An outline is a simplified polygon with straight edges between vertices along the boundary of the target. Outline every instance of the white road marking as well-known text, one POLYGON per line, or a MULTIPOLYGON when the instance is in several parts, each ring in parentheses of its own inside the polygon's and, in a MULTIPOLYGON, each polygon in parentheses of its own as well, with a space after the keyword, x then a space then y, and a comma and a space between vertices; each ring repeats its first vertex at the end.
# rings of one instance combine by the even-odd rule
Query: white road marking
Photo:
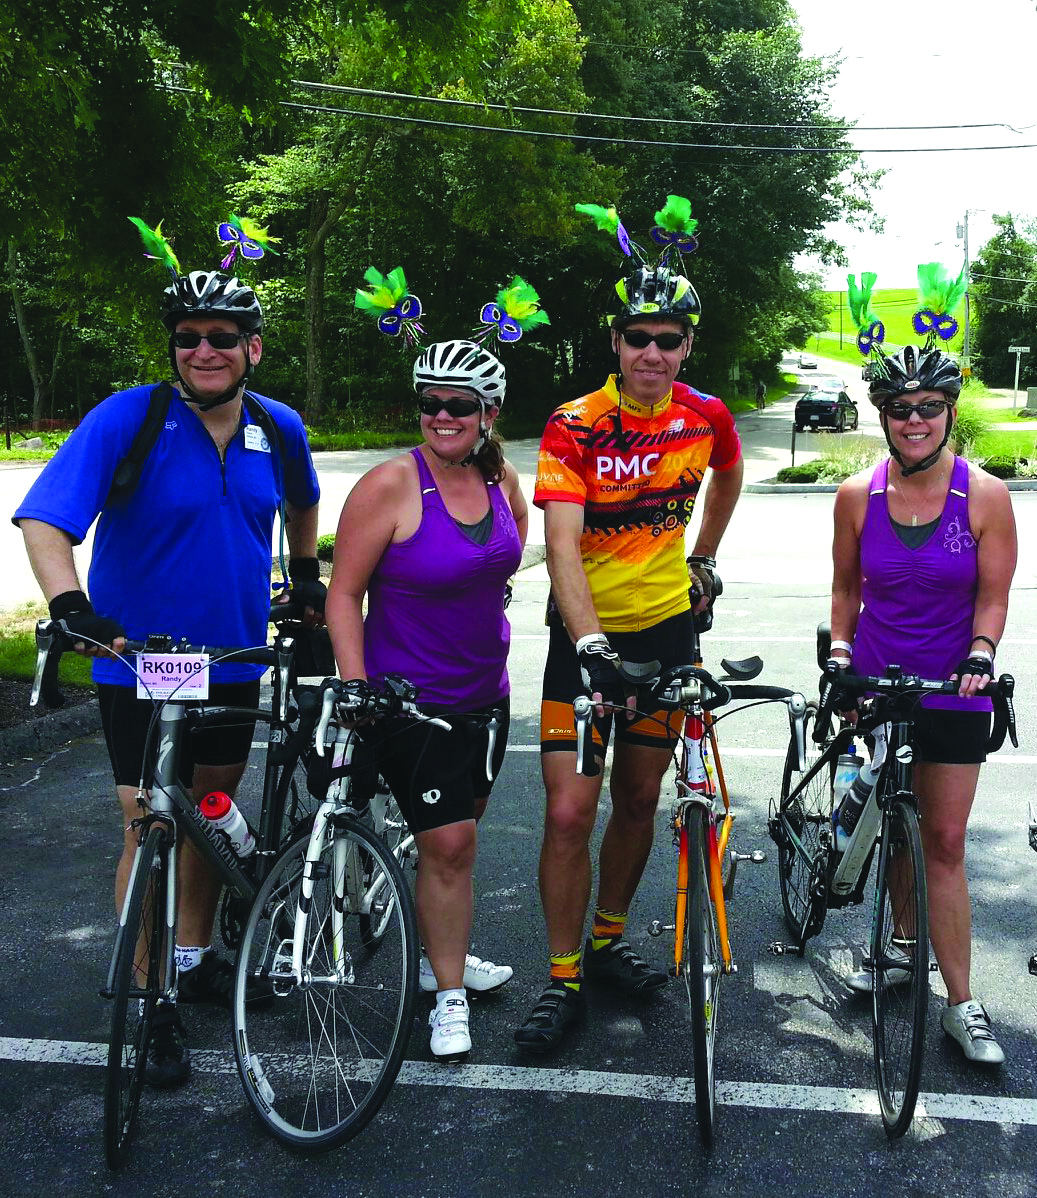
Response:
MULTIPOLYGON (((575 1093, 606 1098, 627 1098, 694 1105, 694 1080, 684 1077, 495 1065, 464 1065, 454 1066, 408 1061, 403 1063, 398 1084, 533 1093, 575 1093)), ((879 1108, 876 1093, 866 1089, 717 1081, 717 1101, 723 1105, 779 1110, 878 1116, 879 1108)), ((914 1118, 965 1120, 972 1122, 1037 1126, 1037 1101, 976 1095, 921 1093, 914 1118)), ((0 1059, 21 1063, 91 1066, 105 1066, 107 1045, 68 1041, 0 1037, 0 1059)), ((237 1069, 230 1053, 213 1050, 191 1050, 194 1068, 206 1073, 235 1074, 237 1069)))

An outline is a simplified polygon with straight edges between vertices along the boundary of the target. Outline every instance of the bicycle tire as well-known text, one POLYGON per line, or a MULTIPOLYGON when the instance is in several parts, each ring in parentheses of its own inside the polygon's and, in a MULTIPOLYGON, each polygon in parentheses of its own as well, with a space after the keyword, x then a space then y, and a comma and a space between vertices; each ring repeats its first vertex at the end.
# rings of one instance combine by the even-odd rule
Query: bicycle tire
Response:
POLYGON ((833 804, 830 770, 821 765, 822 752, 812 739, 818 704, 808 703, 805 718, 806 770, 800 772, 798 747, 794 735, 790 740, 784 766, 778 811, 770 823, 771 834, 778 847, 779 884, 785 921, 799 955, 803 954, 807 940, 822 929, 826 912, 826 876, 833 804))
POLYGON ((413 904, 397 861, 379 839, 352 820, 332 817, 321 856, 313 868, 314 888, 305 918, 304 983, 298 986, 291 978, 291 948, 310 833, 300 833, 278 858, 259 890, 247 922, 237 963, 233 1010, 235 1055, 249 1104, 270 1134, 294 1150, 311 1153, 331 1150, 358 1134, 378 1111, 396 1079, 412 1029, 418 977, 418 939, 413 904), (395 893, 377 954, 364 947, 359 928, 361 853, 375 861, 395 893), (262 977, 271 983, 275 998, 264 1010, 245 1007, 245 987, 248 976, 262 977), (336 870, 344 880, 342 896, 336 897, 336 870), (341 910, 341 931, 335 925, 341 910))
MULTIPOLYGON (((378 790, 369 805, 372 831, 381 838, 390 852, 403 869, 411 856, 418 852, 411 833, 391 791, 379 779, 378 790)), ((379 946, 392 915, 393 889, 387 878, 381 873, 373 859, 367 857, 364 861, 366 890, 365 909, 358 913, 359 928, 362 941, 367 948, 374 949, 379 946)))
POLYGON ((701 806, 685 805, 682 821, 688 858, 688 899, 684 933, 683 973, 689 1009, 692 1039, 697 1120, 703 1147, 710 1148, 714 1140, 716 1099, 715 1046, 719 1006, 719 989, 723 971, 714 910, 708 888, 709 866, 709 839, 712 823, 711 814, 701 806))
POLYGON ((165 941, 164 900, 169 858, 168 834, 163 827, 150 827, 141 850, 140 865, 133 879, 126 914, 126 924, 113 974, 113 1006, 105 1082, 103 1131, 106 1161, 114 1170, 125 1163, 136 1122, 147 1057, 147 1048, 154 1012, 161 990, 161 968, 166 948, 165 941))
POLYGON ((929 954, 926 880, 917 814, 911 803, 897 799, 885 821, 876 882, 877 889, 871 948, 871 965, 873 973, 873 1021, 875 1074, 884 1128, 890 1140, 902 1136, 910 1126, 919 1090, 925 1045, 925 1030, 929 992, 929 954), (882 984, 891 952, 904 961, 908 978, 904 984, 882 984))

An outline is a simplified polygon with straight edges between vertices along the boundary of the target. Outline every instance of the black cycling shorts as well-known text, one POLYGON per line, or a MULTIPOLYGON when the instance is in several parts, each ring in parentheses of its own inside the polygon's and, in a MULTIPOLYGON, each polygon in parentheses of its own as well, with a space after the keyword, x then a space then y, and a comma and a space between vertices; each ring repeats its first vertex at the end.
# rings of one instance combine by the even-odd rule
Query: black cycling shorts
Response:
MULTIPOLYGON (((108 684, 98 684, 98 694, 102 726, 117 786, 138 786, 144 772, 144 757, 150 729, 151 761, 157 744, 158 720, 152 721, 157 706, 151 699, 137 699, 135 688, 108 684)), ((255 721, 244 720, 239 723, 200 730, 181 739, 179 776, 183 786, 190 791, 195 765, 221 766, 242 764, 247 761, 254 736, 255 721)), ((256 709, 259 705, 260 683, 258 679, 252 682, 209 685, 210 698, 199 706, 230 706, 256 709)), ((149 773, 144 778, 146 786, 150 781, 149 773)))
MULTIPOLYGON (((558 622, 550 626, 548 655, 544 673, 541 712, 541 752, 576 752, 576 734, 572 704, 577 695, 586 694, 575 648, 565 628, 558 622)), ((662 670, 689 664, 692 644, 692 612, 686 611, 649 628, 634 632, 610 632, 606 634, 611 647, 623 661, 635 663, 659 662, 662 670)), ((609 713, 602 719, 593 718, 595 755, 603 759, 613 723, 617 740, 654 748, 672 749, 678 743, 683 715, 680 711, 658 710, 643 701, 647 691, 638 693, 638 709, 646 715, 632 720, 609 713)))
POLYGON ((507 697, 488 707, 476 710, 480 713, 498 712, 498 725, 491 768, 492 780, 487 777, 487 731, 484 723, 466 720, 464 715, 442 714, 438 716, 453 725, 450 731, 407 718, 381 720, 358 730, 359 743, 354 754, 354 769, 377 768, 396 800, 413 834, 475 818, 475 801, 487 798, 504 761, 510 725, 510 701, 507 697))
POLYGON ((947 764, 979 764, 986 761, 991 724, 991 713, 982 711, 937 709, 919 706, 915 711, 912 738, 916 762, 947 764))

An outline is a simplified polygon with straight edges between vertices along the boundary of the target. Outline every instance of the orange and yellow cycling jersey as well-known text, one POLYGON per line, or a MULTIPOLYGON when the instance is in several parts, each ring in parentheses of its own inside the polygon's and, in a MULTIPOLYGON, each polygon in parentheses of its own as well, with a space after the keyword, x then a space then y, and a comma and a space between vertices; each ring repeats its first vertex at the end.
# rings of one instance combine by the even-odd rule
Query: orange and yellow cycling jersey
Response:
POLYGON ((540 507, 555 500, 583 505, 582 560, 599 620, 604 631, 640 631, 689 608, 684 536, 707 465, 718 471, 732 468, 740 458, 740 444, 731 414, 721 401, 675 382, 669 398, 649 408, 623 395, 621 411, 615 376, 600 390, 560 406, 550 418, 541 441, 534 503, 540 507))

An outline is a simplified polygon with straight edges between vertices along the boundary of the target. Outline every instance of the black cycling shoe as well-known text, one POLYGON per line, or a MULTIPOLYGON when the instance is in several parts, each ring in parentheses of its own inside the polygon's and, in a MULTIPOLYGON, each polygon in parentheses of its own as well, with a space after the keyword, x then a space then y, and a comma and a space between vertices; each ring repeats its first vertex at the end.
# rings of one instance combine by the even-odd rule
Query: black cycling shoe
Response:
POLYGON ((190 1054, 182 1024, 176 1006, 171 1004, 159 1003, 156 1008, 152 1020, 150 1035, 146 1049, 146 1061, 144 1077, 147 1084, 156 1088, 170 1088, 184 1084, 191 1075, 190 1054))
POLYGON ((515 1042, 526 1051, 541 1053, 550 1051, 558 1046, 568 1029, 582 1019, 584 1011, 584 1003, 579 991, 565 985, 561 981, 553 981, 543 993, 526 1021, 514 1034, 515 1042))
MULTIPOLYGON (((186 1003, 207 1004, 230 1009, 233 1003, 235 970, 231 963, 213 952, 204 953, 198 966, 178 973, 177 997, 179 1001, 186 1003)), ((272 1004, 274 996, 271 983, 250 976, 246 982, 246 1003, 250 1008, 262 1009, 272 1004)))
POLYGON ((625 994, 637 996, 647 994, 666 985, 669 979, 665 973, 654 969, 638 955, 626 941, 618 939, 595 951, 588 939, 583 957, 583 970, 585 975, 597 981, 606 981, 625 994))

